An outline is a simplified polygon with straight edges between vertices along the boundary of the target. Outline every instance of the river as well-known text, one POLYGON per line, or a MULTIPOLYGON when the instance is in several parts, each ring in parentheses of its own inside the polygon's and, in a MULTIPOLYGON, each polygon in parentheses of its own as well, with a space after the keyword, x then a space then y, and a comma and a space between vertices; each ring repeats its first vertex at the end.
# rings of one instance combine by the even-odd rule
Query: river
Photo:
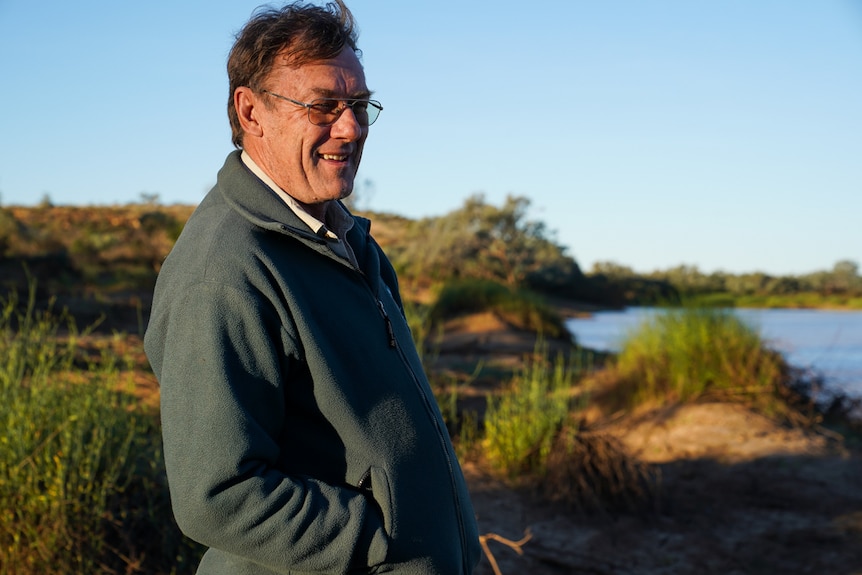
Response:
MULTIPOLYGON (((759 333, 773 349, 780 351, 792 366, 810 369, 823 376, 827 385, 842 389, 849 395, 862 397, 862 312, 800 309, 739 309, 733 311, 759 333)), ((628 308, 622 311, 595 312, 591 317, 567 320, 567 326, 581 346, 597 350, 618 351, 625 335, 652 314, 662 312, 654 308, 628 308)))

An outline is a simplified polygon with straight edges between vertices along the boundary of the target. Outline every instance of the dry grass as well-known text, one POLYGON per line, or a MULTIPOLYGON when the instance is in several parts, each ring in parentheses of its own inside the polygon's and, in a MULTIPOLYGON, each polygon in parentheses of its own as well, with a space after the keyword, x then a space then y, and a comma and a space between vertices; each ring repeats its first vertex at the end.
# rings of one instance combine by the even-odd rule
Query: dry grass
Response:
POLYGON ((641 512, 657 510, 660 473, 657 468, 642 462, 628 453, 620 441, 613 436, 597 432, 572 432, 570 428, 564 428, 557 437, 547 461, 547 469, 541 488, 543 496, 550 501, 560 503, 572 509, 583 512, 603 512, 612 511, 641 512))

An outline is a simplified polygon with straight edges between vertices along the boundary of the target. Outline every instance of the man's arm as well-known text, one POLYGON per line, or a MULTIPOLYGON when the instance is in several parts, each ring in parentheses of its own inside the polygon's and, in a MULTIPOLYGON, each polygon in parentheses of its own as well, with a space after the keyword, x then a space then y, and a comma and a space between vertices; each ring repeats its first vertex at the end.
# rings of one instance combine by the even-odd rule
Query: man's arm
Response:
POLYGON ((199 283, 156 310, 147 334, 147 349, 160 383, 164 450, 174 512, 179 525, 188 536, 208 546, 257 562, 276 572, 301 572, 341 573, 382 563, 386 556, 388 541, 379 514, 366 495, 351 487, 331 485, 310 477, 290 477, 276 468, 282 448, 277 441, 286 415, 283 388, 287 379, 282 327, 271 308, 263 309, 260 296, 213 283, 199 283))

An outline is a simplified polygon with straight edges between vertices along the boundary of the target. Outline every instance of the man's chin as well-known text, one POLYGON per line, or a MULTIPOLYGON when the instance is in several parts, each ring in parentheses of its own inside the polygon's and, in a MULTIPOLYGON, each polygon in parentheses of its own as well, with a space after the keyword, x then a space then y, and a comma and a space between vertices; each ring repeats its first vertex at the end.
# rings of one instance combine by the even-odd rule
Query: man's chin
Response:
POLYGON ((349 181, 345 181, 340 187, 337 194, 338 199, 342 200, 348 197, 353 193, 354 189, 354 183, 352 179, 349 181))

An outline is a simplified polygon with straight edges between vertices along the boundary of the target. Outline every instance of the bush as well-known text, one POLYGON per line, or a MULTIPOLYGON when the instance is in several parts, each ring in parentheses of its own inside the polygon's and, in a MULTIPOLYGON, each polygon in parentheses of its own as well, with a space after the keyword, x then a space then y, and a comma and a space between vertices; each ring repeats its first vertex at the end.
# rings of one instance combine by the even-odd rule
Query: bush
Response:
POLYGON ((9 247, 14 241, 16 237, 20 237, 22 234, 22 227, 12 213, 5 209, 0 208, 0 259, 4 258, 9 247))
POLYGON ((657 313, 634 330, 624 342, 613 372, 617 381, 615 392, 618 403, 630 407, 649 402, 668 403, 689 401, 707 394, 723 398, 737 398, 770 402, 776 395, 786 370, 781 356, 766 346, 758 333, 729 311, 715 308, 679 308, 657 313))
POLYGON ((0 574, 141 573, 180 566, 191 547, 183 543, 170 516, 155 417, 142 411, 122 375, 123 358, 106 351, 95 357, 82 353, 79 334, 70 316, 34 310, 35 288, 31 288, 29 301, 21 306, 15 293, 0 302, 0 425, 5 430, 0 442, 0 574))
POLYGON ((567 365, 563 356, 558 356, 554 362, 549 361, 546 354, 540 354, 528 360, 523 368, 513 379, 509 387, 496 397, 489 396, 484 422, 485 434, 484 444, 485 453, 490 464, 499 471, 512 478, 519 475, 542 475, 555 438, 570 413, 571 394, 578 372, 567 365))
POLYGON ((533 331, 552 338, 565 337, 569 335, 563 321, 556 312, 537 295, 526 290, 508 287, 495 281, 471 279, 447 283, 441 290, 436 301, 428 311, 428 317, 433 324, 463 314, 490 311, 508 323, 519 329, 533 331))
POLYGON ((520 486, 534 489, 549 501, 582 511, 616 511, 641 512, 655 509, 658 501, 658 470, 641 462, 627 453, 620 441, 610 436, 582 428, 583 409, 587 404, 587 394, 576 386, 581 375, 591 369, 592 359, 582 353, 572 355, 568 361, 561 355, 551 362, 543 345, 540 341, 532 357, 526 359, 523 368, 500 395, 489 397, 485 418, 484 455, 491 467, 520 486))

